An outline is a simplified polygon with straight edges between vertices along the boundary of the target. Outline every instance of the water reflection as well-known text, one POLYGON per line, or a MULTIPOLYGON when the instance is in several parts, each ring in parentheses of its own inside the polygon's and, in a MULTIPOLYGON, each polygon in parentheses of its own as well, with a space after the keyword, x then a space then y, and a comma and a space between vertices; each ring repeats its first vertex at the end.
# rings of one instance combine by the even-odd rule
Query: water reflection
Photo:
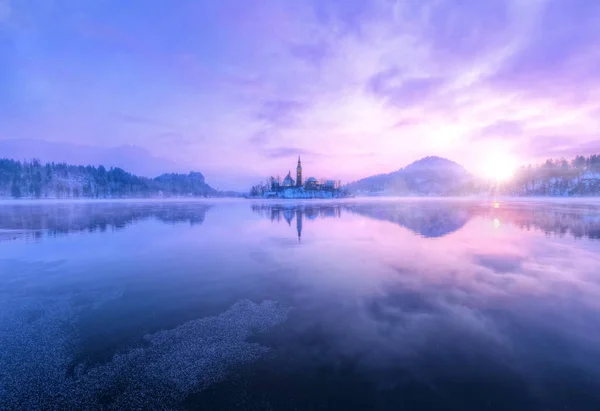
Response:
POLYGON ((204 222, 206 213, 213 205, 200 203, 150 202, 72 202, 68 203, 56 203, 4 204, 0 205, 0 242, 19 239, 29 239, 40 240, 44 235, 52 236, 85 231, 90 232, 123 229, 137 221, 153 218, 159 221, 170 224, 183 222, 187 222, 191 225, 200 225, 204 222))
POLYGON ((303 219, 314 220, 318 218, 340 218, 342 214, 342 205, 338 204, 276 204, 272 205, 266 204, 251 204, 251 210, 267 218, 274 222, 286 221, 290 227, 293 220, 296 219, 296 226, 298 241, 301 242, 301 238, 303 226, 303 219))
POLYGON ((460 230, 470 221, 475 218, 483 218, 489 220, 492 227, 498 229, 504 224, 510 224, 525 230, 538 230, 560 236, 570 235, 576 238, 586 237, 593 239, 600 239, 600 207, 596 205, 538 203, 506 203, 501 206, 501 202, 461 201, 417 201, 364 202, 333 204, 252 204, 253 211, 275 222, 285 220, 290 226, 296 218, 299 238, 302 230, 302 217, 312 220, 318 218, 341 217, 344 212, 383 221, 387 221, 408 229, 414 233, 425 238, 434 238, 443 237, 460 230))
POLYGON ((289 203, 265 202, 195 203, 83 204, 0 208, 0 228, 72 233, 90 229, 94 235, 60 237, 59 241, 15 242, 0 245, 0 331, 0 396, 10 408, 49 409, 111 408, 116 409, 193 409, 496 410, 600 409, 600 332, 600 282, 597 271, 600 242, 590 240, 598 237, 598 206, 561 203, 539 204, 417 200, 289 203))
POLYGON ((413 232, 427 238, 442 237, 460 229, 472 218, 477 214, 475 206, 469 204, 446 202, 404 202, 384 204, 378 203, 349 205, 345 208, 352 212, 372 218, 391 222, 407 228, 413 232))
POLYGON ((337 218, 341 217, 342 213, 343 204, 292 204, 253 204, 251 206, 252 211, 270 219, 270 220, 279 222, 283 219, 290 225, 295 216, 297 216, 297 212, 301 212, 303 217, 305 217, 309 220, 314 220, 318 218, 337 218))
MULTIPOLYGON (((412 201, 323 203, 305 204, 251 204, 252 211, 274 222, 286 222, 290 227, 295 223, 297 239, 301 240, 304 220, 313 220, 327 218, 341 218, 344 214, 365 216, 371 219, 390 222, 405 228, 418 235, 427 238, 439 238, 461 230, 470 220, 480 217, 489 220, 491 226, 497 229, 506 224, 514 225, 524 230, 539 230, 551 235, 581 237, 600 239, 600 207, 596 205, 539 203, 535 204, 470 201, 412 201)), ((206 212, 215 205, 207 203, 145 202, 133 203, 117 202, 85 202, 80 203, 22 204, 0 204, 0 241, 19 239, 31 239, 38 240, 44 237, 86 231, 90 232, 123 229, 139 220, 154 219, 168 224, 186 222, 192 225, 201 225, 206 217, 206 212)))
POLYGON ((280 222, 282 218, 290 224, 294 217, 299 218, 298 227, 302 226, 302 216, 312 220, 319 218, 335 217, 340 218, 343 212, 365 216, 374 219, 391 222, 404 227, 424 237, 441 237, 457 230, 464 226, 474 215, 471 208, 463 205, 450 203, 438 203, 434 204, 409 202, 401 203, 372 203, 356 202, 358 203, 300 205, 296 204, 252 205, 252 210, 274 221, 280 222))
POLYGON ((593 239, 600 239, 600 207, 596 205, 570 204, 554 204, 541 203, 537 204, 524 204, 506 205, 493 210, 492 216, 498 219, 502 223, 506 222, 517 226, 525 230, 540 230, 548 234, 554 234, 560 236, 570 235, 576 238, 580 238, 585 237, 593 239))

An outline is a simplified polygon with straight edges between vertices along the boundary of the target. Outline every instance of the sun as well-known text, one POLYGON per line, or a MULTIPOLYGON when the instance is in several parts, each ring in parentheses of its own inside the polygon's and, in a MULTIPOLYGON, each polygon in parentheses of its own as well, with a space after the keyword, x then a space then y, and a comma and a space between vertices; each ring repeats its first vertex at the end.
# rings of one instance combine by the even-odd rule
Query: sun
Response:
POLYGON ((501 182, 507 181, 512 178, 518 166, 518 163, 516 159, 510 155, 497 153, 490 153, 485 159, 485 160, 481 167, 484 177, 501 182))

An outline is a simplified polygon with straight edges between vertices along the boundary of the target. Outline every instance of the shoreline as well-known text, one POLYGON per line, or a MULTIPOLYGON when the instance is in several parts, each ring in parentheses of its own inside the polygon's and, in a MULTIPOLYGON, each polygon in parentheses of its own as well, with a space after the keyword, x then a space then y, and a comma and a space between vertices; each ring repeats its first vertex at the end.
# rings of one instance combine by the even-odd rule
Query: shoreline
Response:
POLYGON ((362 202, 391 202, 395 201, 434 202, 442 202, 446 201, 461 202, 479 201, 514 202, 532 203, 537 202, 572 203, 600 203, 600 196, 555 197, 551 196, 426 196, 361 196, 289 198, 283 197, 251 197, 200 197, 138 198, 134 197, 128 198, 21 198, 17 199, 8 197, 0 198, 0 205, 15 204, 41 204, 64 203, 177 203, 240 202, 251 201, 258 202, 262 201, 266 202, 281 201, 287 202, 302 201, 346 201, 350 200, 362 202))

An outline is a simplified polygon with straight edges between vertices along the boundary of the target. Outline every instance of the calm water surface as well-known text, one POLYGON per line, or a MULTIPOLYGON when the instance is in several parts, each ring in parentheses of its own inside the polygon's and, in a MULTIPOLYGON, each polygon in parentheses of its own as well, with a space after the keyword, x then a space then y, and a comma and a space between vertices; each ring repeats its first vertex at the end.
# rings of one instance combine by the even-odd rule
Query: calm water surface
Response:
POLYGON ((600 410, 600 203, 500 202, 379 200, 330 203, 306 202, 182 202, 2 203, 0 209, 0 409, 389 410, 600 410))

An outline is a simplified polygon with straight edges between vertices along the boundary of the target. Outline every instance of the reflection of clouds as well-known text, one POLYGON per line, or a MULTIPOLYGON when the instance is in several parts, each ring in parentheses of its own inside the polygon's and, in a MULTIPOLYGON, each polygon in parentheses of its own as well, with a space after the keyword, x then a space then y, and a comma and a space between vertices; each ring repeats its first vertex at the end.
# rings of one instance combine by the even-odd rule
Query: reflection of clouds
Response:
MULTIPOLYGON (((238 259, 244 263, 232 267, 243 274, 247 282, 234 277, 219 278, 219 292, 207 297, 221 299, 221 293, 240 295, 250 291, 295 307, 287 321, 260 338, 280 340, 281 358, 296 371, 308 366, 318 370, 350 363, 360 377, 385 387, 417 381, 444 401, 453 384, 477 380, 483 389, 498 387, 497 379, 505 378, 517 384, 525 397, 536 386, 536 395, 554 398, 544 387, 597 381, 600 343, 600 279, 597 274, 599 242, 531 230, 525 230, 522 222, 559 231, 582 225, 588 234, 596 222, 592 208, 502 205, 500 209, 466 202, 429 204, 427 210, 403 212, 417 206, 368 206, 365 213, 347 212, 354 204, 346 201, 323 212, 319 203, 256 208, 266 218, 240 224, 225 224, 234 213, 215 213, 215 218, 222 217, 221 236, 208 225, 190 235, 208 234, 212 248, 182 248, 183 240, 148 256, 151 264, 178 256, 204 257, 217 249, 211 264, 202 263, 216 273, 227 275, 226 263, 238 259), (426 232, 443 233, 445 217, 455 215, 467 222, 451 234, 431 238, 400 228, 399 220, 426 232), (302 247, 288 232, 303 229, 302 247), (498 231, 490 223, 495 217, 503 222, 498 231), (284 217, 284 208, 289 210, 291 228, 284 217)), ((90 399, 91 408, 100 395, 109 391, 117 406, 132 408, 139 406, 116 385, 122 376, 125 390, 140 393, 168 408, 193 383, 216 382, 226 374, 221 364, 236 364, 262 354, 265 347, 251 345, 237 337, 249 332, 244 324, 276 324, 285 314, 268 306, 233 307, 231 317, 212 317, 209 322, 192 323, 148 336, 144 345, 124 352, 102 366, 74 367, 72 343, 86 333, 76 334, 71 319, 78 317, 73 307, 55 301, 53 310, 35 304, 27 310, 9 302, 0 315, 0 330, 16 330, 0 336, 0 344, 20 344, 13 359, 0 352, 0 396, 23 399, 33 384, 42 384, 42 399, 59 390, 90 399), (43 370, 52 366, 58 370, 70 366, 81 383, 75 388, 69 377, 43 370), (42 366, 35 370, 22 358, 36 358, 42 366), (160 381, 163 385, 157 389, 150 381, 160 381), (237 330, 231 338, 222 331, 237 330), (213 345, 207 335, 214 336, 219 341, 213 345)), ((92 308, 122 296, 107 289, 106 295, 96 295, 86 305, 92 308)), ((156 292, 170 302, 166 289, 174 282, 171 272, 156 292)), ((18 270, 41 282, 49 280, 34 268, 18 270)), ((140 248, 151 242, 151 235, 138 239, 140 248)), ((68 249, 50 256, 57 259, 68 256, 68 249)), ((130 311, 134 320, 143 320, 135 310, 130 311)), ((67 397, 64 405, 79 404, 67 397)), ((199 257, 188 264, 195 269, 199 257)), ((239 205, 249 214, 247 202, 239 205)), ((64 271, 58 261, 55 272, 64 271)), ((134 274, 144 269, 136 264, 134 274)), ((103 314, 93 311, 88 318, 103 314)))
POLYGON ((354 304, 347 301, 322 301, 314 306, 299 319, 295 318, 293 324, 288 323, 285 330, 289 335, 284 356, 292 356, 300 368, 311 366, 318 368, 326 365, 341 364, 350 359, 354 369, 368 381, 393 387, 407 381, 418 381, 426 385, 440 383, 440 375, 455 379, 462 375, 493 375, 498 364, 511 358, 511 340, 504 335, 504 329, 490 317, 476 308, 447 300, 444 294, 426 290, 407 290, 399 287, 383 293, 365 296, 354 304), (310 347, 306 348, 306 338, 310 338, 310 347))
POLYGON ((386 350, 384 357, 409 357, 413 358, 425 355, 432 349, 438 351, 438 355, 448 355, 442 351, 471 351, 477 345, 491 350, 506 344, 502 335, 491 320, 476 310, 463 304, 451 301, 453 298, 435 290, 406 290, 401 288, 367 298, 364 307, 367 321, 373 321, 376 332, 374 344, 380 345, 375 351, 386 350))
POLYGON ((481 266, 488 268, 497 273, 515 272, 520 269, 525 259, 526 258, 520 255, 504 254, 473 254, 474 261, 481 266))
MULTIPOLYGON (((359 292, 360 298, 351 294, 331 300, 331 290, 324 290, 310 309, 290 331, 290 340, 311 335, 310 351, 304 352, 301 343, 288 349, 298 357, 299 367, 311 364, 318 369, 325 365, 342 364, 350 358, 355 371, 377 386, 396 387, 411 381, 433 389, 430 395, 441 396, 458 381, 478 381, 485 387, 496 387, 500 380, 518 382, 525 394, 533 387, 537 387, 536 398, 551 405, 563 400, 570 390, 555 393, 546 388, 568 381, 575 386, 600 377, 596 364, 600 359, 598 348, 600 323, 597 306, 584 305, 573 292, 560 286, 545 288, 544 279, 530 279, 524 267, 517 268, 517 258, 513 263, 518 272, 516 276, 526 277, 532 283, 541 282, 536 289, 517 288, 512 279, 481 268, 476 261, 465 261, 461 271, 449 267, 440 270, 431 265, 427 276, 413 270, 411 278, 389 278, 381 283, 381 292, 359 292)), ((599 297, 598 293, 592 291, 590 296, 599 297)), ((408 267, 404 274, 411 275, 408 267)))
POLYGON ((597 275, 599 243, 588 239, 576 241, 570 236, 548 236, 538 231, 523 231, 519 222, 526 221, 537 224, 558 220, 554 227, 591 222, 589 209, 579 210, 535 206, 514 208, 472 207, 465 205, 470 221, 453 234, 434 239, 414 235, 385 222, 384 218, 365 218, 347 213, 346 229, 324 219, 306 229, 315 231, 313 236, 327 237, 329 257, 336 256, 340 260, 332 266, 330 257, 321 261, 316 253, 317 245, 305 252, 315 260, 293 261, 305 266, 296 281, 307 290, 294 305, 303 307, 306 312, 287 327, 291 355, 295 356, 299 367, 339 364, 351 359, 356 371, 378 385, 389 386, 415 381, 435 388, 435 396, 463 377, 496 387, 499 380, 518 382, 523 391, 519 395, 528 396, 532 387, 537 387, 535 397, 546 404, 566 403, 563 394, 546 389, 554 384, 582 384, 600 377, 596 364, 600 361, 600 279, 597 275), (303 350, 302 344, 292 341, 310 334, 310 350, 303 350), (503 222, 502 230, 495 230, 490 223, 495 217, 503 222), (369 233, 370 241, 362 241, 364 233, 369 233))

